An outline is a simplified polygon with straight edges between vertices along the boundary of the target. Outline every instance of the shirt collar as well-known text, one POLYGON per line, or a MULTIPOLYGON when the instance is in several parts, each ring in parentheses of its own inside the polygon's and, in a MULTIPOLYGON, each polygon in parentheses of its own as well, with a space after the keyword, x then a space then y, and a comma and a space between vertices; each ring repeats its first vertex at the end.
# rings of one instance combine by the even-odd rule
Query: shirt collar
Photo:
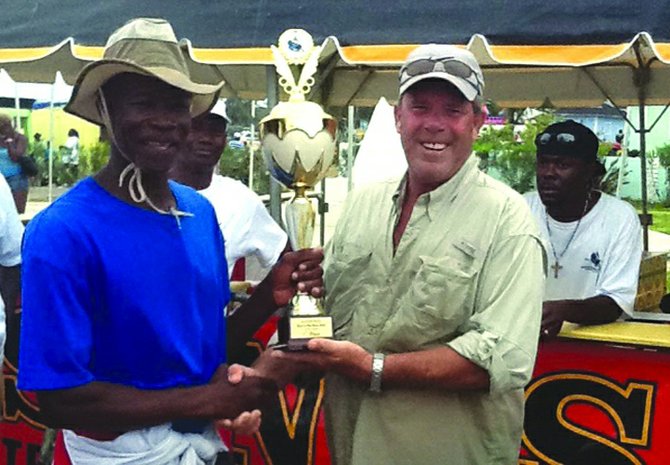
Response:
MULTIPOLYGON (((438 214, 438 209, 445 204, 451 205, 462 191, 462 187, 469 184, 468 181, 472 179, 477 172, 478 160, 476 156, 471 154, 454 176, 433 190, 421 195, 417 201, 417 206, 425 206, 428 216, 432 220, 434 216, 438 214)), ((406 172, 393 196, 395 213, 398 215, 402 208, 402 203, 406 193, 407 179, 407 174, 406 172)))

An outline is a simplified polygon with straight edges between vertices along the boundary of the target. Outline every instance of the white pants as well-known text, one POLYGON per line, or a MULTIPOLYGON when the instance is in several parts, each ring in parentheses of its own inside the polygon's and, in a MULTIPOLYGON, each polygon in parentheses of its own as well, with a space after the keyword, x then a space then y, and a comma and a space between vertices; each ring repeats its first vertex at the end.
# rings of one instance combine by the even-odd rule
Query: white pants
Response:
POLYGON ((170 424, 166 424, 144 429, 128 432, 111 441, 98 441, 78 435, 72 431, 68 430, 63 431, 66 450, 73 465, 209 465, 214 463, 219 452, 225 450, 225 446, 214 429, 209 427, 203 434, 180 433, 172 430, 170 424))

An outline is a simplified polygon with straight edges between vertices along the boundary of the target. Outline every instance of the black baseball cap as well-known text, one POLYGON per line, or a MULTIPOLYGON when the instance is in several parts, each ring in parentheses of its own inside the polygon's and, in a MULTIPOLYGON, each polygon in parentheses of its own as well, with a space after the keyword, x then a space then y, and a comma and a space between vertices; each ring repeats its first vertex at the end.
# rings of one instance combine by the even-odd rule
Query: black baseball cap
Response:
POLYGON ((573 120, 560 121, 549 126, 543 131, 537 135, 535 139, 536 151, 537 156, 545 155, 558 156, 563 156, 582 159, 587 162, 593 162, 599 165, 599 175, 605 174, 606 170, 598 158, 598 153, 599 141, 596 135, 587 127, 573 120))

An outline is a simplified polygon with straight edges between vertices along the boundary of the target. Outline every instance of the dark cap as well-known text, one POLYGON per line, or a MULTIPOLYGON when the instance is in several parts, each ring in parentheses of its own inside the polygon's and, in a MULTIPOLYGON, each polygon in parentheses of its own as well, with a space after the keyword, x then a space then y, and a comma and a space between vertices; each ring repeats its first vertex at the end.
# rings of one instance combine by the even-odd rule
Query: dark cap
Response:
POLYGON ((599 141, 596 135, 587 127, 572 120, 567 120, 550 125, 542 132, 536 136, 535 141, 537 156, 546 155, 559 156, 563 156, 582 159, 587 162, 594 162, 600 165, 600 174, 605 174, 605 169, 598 159, 598 153, 599 141))
POLYGON ((597 137, 590 129, 583 125, 572 120, 562 121, 549 126, 535 138, 535 143, 537 150, 537 155, 569 156, 586 160, 597 160, 597 155, 599 143, 597 137))

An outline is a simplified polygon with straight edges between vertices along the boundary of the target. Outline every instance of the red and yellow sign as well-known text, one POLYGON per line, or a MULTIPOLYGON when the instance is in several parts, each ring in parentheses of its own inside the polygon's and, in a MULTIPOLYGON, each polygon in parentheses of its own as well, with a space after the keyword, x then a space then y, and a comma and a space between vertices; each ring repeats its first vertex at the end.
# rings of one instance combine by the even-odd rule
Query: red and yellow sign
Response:
POLYGON ((617 346, 594 342, 559 341, 541 345, 534 377, 526 390, 526 416, 520 464, 528 465, 589 464, 627 465, 665 465, 670 458, 670 442, 666 440, 670 430, 670 353, 660 350, 652 350, 628 346, 617 346))
MULTIPOLYGON (((650 348, 648 342, 643 346, 613 344, 610 337, 610 342, 562 339, 541 345, 534 377, 526 389, 526 420, 519 465, 597 464, 618 465, 666 465, 670 459, 670 442, 665 439, 670 433, 670 354, 666 348, 650 348)), ((330 460, 325 436, 322 405, 325 388, 323 381, 317 380, 306 387, 289 386, 277 395, 277 403, 264 413, 262 430, 252 437, 232 437, 232 450, 241 465, 330 465, 330 460)), ((37 462, 43 431, 38 409, 32 399, 17 392, 15 388, 16 371, 9 352, 5 367, 5 421, 0 424, 0 464, 15 465, 33 465, 37 462)), ((246 357, 253 361, 276 327, 273 322, 264 327, 248 345, 246 357)), ((649 330, 666 331, 670 328, 649 324, 649 330)))

